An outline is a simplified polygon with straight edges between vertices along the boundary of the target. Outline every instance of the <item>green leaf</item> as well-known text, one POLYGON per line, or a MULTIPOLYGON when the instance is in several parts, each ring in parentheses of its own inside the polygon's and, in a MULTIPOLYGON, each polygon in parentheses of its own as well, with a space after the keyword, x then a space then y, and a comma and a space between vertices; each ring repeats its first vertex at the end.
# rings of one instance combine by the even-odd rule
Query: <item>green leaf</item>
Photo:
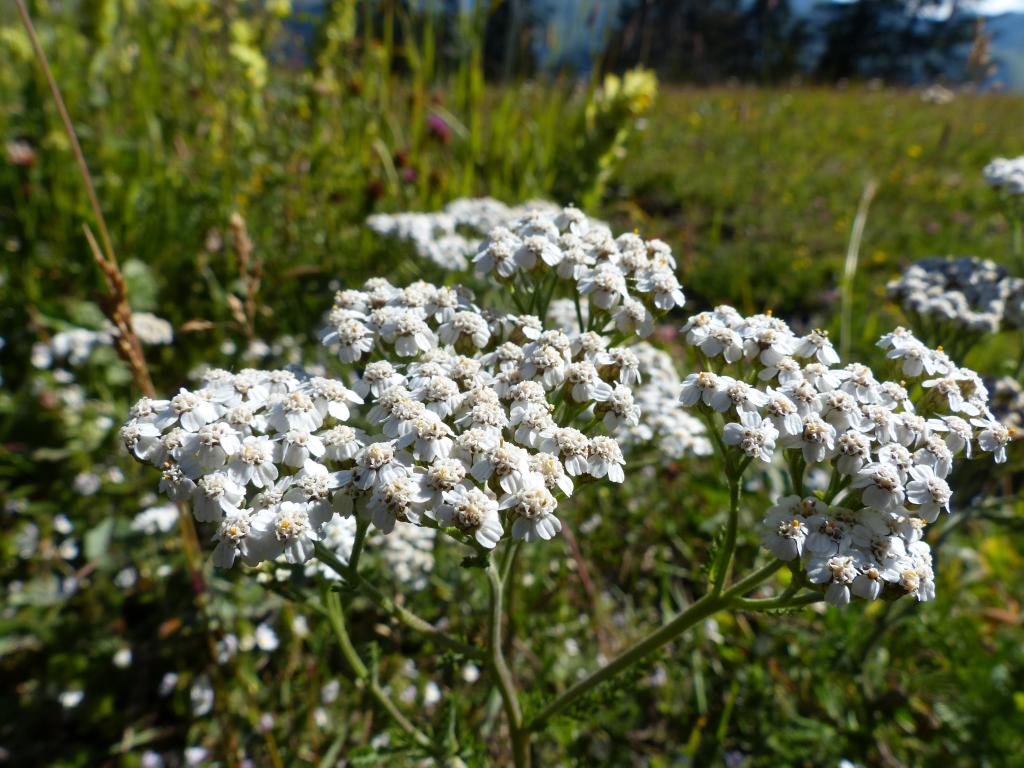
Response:
POLYGON ((108 518, 87 532, 84 537, 84 552, 87 559, 91 561, 102 559, 106 557, 113 531, 115 522, 114 518, 108 518))
POLYGON ((100 329, 105 325, 106 319, 101 308, 95 302, 84 301, 73 301, 68 304, 67 309, 68 319, 75 326, 93 329, 100 329))
POLYGON ((128 259, 122 266, 122 270, 127 286, 133 309, 147 311, 154 309, 157 303, 157 282, 156 277, 150 268, 142 261, 135 259, 128 259))

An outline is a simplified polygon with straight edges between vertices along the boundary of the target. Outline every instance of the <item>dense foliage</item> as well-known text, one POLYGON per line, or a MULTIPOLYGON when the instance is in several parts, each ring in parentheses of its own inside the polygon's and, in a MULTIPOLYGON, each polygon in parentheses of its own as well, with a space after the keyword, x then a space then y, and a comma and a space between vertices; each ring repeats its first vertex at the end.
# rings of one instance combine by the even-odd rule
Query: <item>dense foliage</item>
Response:
MULTIPOLYGON (((933 255, 973 255, 1013 267, 1004 199, 987 187, 980 171, 994 156, 1017 154, 1024 99, 964 93, 944 105, 894 90, 665 90, 653 107, 651 78, 606 83, 485 86, 477 31, 467 22, 459 52, 438 65, 428 19, 398 13, 393 26, 342 2, 317 25, 313 60, 298 70, 273 63, 289 31, 286 2, 250 14, 234 3, 179 2, 143 5, 108 2, 34 4, 33 14, 91 165, 159 392, 195 386, 200 364, 233 370, 334 363, 313 333, 336 292, 382 274, 399 286, 424 277, 444 284, 447 272, 365 226, 366 216, 379 211, 432 210, 459 196, 489 194, 512 204, 543 196, 671 244, 688 305, 662 316, 653 336, 683 373, 684 346, 675 334, 689 315, 728 301, 749 316, 769 309, 798 328, 826 327, 860 359, 886 365, 875 338, 912 317, 886 290, 908 264, 933 255), (844 256, 863 187, 877 181, 855 270, 844 272, 844 256), (854 322, 842 338, 839 299, 847 284, 854 322)), ((101 306, 102 284, 80 226, 92 220, 69 147, 18 18, 0 11, 0 180, 2 375, 0 402, 0 690, 0 752, 15 765, 312 765, 411 764, 418 747, 390 722, 367 688, 351 684, 329 618, 275 571, 215 570, 191 528, 154 496, 155 475, 129 459, 116 432, 139 394, 113 349, 101 306)), ((736 765, 1012 765, 1024 748, 1020 596, 1024 578, 1020 533, 1019 447, 1011 445, 1006 465, 968 461, 957 473, 951 512, 932 527, 937 599, 855 602, 844 610, 810 608, 788 615, 725 613, 702 623, 631 673, 589 692, 535 744, 537 764, 736 765)), ((578 489, 560 536, 519 553, 520 581, 508 595, 507 653, 523 686, 526 713, 702 595, 729 504, 729 491, 710 458, 689 457, 628 464, 622 490, 594 482, 578 489)), ((455 545, 380 536, 367 539, 365 577, 391 588, 380 603, 344 592, 353 643, 401 708, 469 765, 510 760, 498 693, 485 686, 479 661, 393 621, 395 604, 484 641, 475 618, 485 611, 486 587, 455 545)), ((1019 374, 1020 331, 1001 326, 957 350, 958 360, 990 378, 1019 374)), ((745 492, 737 559, 764 557, 757 522, 787 482, 778 467, 763 470, 745 492)))

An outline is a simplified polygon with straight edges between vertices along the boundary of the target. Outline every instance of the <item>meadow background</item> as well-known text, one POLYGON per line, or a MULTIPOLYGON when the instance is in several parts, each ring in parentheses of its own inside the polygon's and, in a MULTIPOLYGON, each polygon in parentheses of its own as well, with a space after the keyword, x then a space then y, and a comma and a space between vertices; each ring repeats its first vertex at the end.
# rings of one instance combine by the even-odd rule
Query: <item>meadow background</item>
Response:
MULTIPOLYGON (((980 170, 993 156, 1024 153, 1024 96, 964 87, 946 104, 922 98, 922 88, 876 82, 687 86, 666 82, 612 98, 599 60, 588 73, 497 76, 487 52, 494 24, 484 5, 452 18, 400 3, 334 2, 314 16, 286 3, 88 1, 29 5, 82 143, 135 310, 153 312, 174 325, 174 343, 145 348, 158 392, 175 392, 196 366, 275 365, 321 357, 315 332, 335 290, 383 273, 396 284, 445 275, 363 225, 373 211, 435 210, 456 197, 490 195, 512 204, 539 197, 578 205, 621 231, 634 229, 672 245, 689 303, 658 336, 672 351, 674 330, 688 314, 724 302, 839 331, 843 265, 853 219, 866 186, 875 185, 852 291, 853 323, 842 343, 871 359, 875 337, 903 319, 885 297, 885 284, 916 258, 953 253, 1009 261, 1010 232, 999 199, 984 184, 980 170), (239 262, 244 231, 254 249, 246 265, 239 262)), ((69 327, 102 328, 103 282, 81 228, 93 220, 66 136, 13 5, 0 9, 0 373, 0 692, 0 764, 75 766, 114 765, 404 765, 412 762, 364 694, 338 679, 339 661, 322 618, 236 571, 216 572, 178 531, 142 531, 132 520, 154 501, 154 476, 128 460, 116 432, 138 392, 111 348, 99 348, 82 363, 41 366, 33 348, 69 327)), ((876 765, 1013 766, 1024 756, 1023 526, 1011 471, 1001 503, 976 509, 966 494, 935 539, 940 598, 926 604, 854 604, 846 610, 711 620, 621 684, 587 700, 589 724, 564 717, 541 749, 577 765, 876 765)), ((563 680, 690 600, 706 545, 722 522, 724 489, 706 461, 689 459, 637 474, 622 508, 601 488, 587 496, 569 536, 527 553, 528 580, 515 594, 515 632, 532 642, 513 646, 520 668, 563 680)), ((358 604, 357 642, 381 657, 384 677, 406 704, 466 747, 466 764, 502 764, 508 756, 485 746, 501 722, 489 692, 453 693, 473 677, 466 661, 401 632, 369 604, 358 604)), ((424 614, 453 619, 480 608, 480 586, 440 550, 433 571, 409 602, 424 614)), ((989 376, 1014 372, 1017 339, 995 338, 969 352, 966 362, 989 376)))

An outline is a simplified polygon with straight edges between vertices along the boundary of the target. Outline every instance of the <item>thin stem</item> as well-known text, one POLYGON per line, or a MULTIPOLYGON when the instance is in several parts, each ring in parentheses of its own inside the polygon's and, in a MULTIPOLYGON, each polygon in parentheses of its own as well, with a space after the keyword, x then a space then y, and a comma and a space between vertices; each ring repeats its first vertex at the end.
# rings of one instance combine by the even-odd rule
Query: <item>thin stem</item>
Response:
POLYGON ((505 659, 502 644, 503 600, 503 588, 502 575, 493 559, 489 559, 487 572, 490 589, 490 619, 488 649, 488 662, 499 690, 508 721, 512 743, 514 763, 517 768, 523 768, 530 764, 529 745, 529 732, 523 728, 523 718, 513 677, 505 659))
POLYGON ((789 598, 796 594, 805 583, 805 575, 798 570, 797 561, 790 561, 791 579, 790 584, 786 587, 781 596, 783 598, 789 598))
POLYGON ((117 263, 111 240, 88 167, 75 130, 64 101, 49 64, 48 59, 41 45, 24 0, 15 0, 20 15, 34 50, 37 59, 43 72, 69 140, 91 205, 104 248, 106 258, 113 264, 117 263))
POLYGON ((838 472, 838 470, 833 470, 833 472, 828 489, 826 491, 823 500, 828 504, 832 504, 838 495, 849 486, 852 481, 852 476, 845 476, 838 472))
POLYGON ((527 729, 531 731, 539 730, 548 720, 564 711, 576 701, 604 682, 612 678, 644 657, 677 637, 689 628, 725 607, 726 601, 721 595, 709 594, 697 601, 683 612, 651 634, 619 655, 605 666, 592 673, 572 686, 546 705, 527 725, 527 729))
POLYGON ((129 366, 134 381, 145 396, 155 398, 155 391, 139 340, 133 328, 131 309, 128 300, 127 285, 119 268, 109 233, 88 167, 73 124, 24 1, 16 0, 16 5, 40 66, 43 72, 74 154, 103 244, 102 251, 87 224, 83 224, 83 230, 94 259, 101 271, 107 284, 107 295, 102 307, 104 313, 117 329, 114 339, 116 351, 129 366))
POLYGON ((277 743, 271 731, 264 731, 264 739, 270 759, 273 768, 284 768, 284 764, 281 758, 277 743))
POLYGON ((854 282, 857 270, 860 249, 869 208, 877 190, 877 182, 871 178, 864 186, 852 227, 845 260, 843 276, 840 290, 841 300, 840 343, 840 356, 845 359, 849 353, 851 343, 854 282))
POLYGON ((390 598, 366 580, 359 578, 356 584, 357 588, 380 608, 394 617, 410 628, 427 636, 438 643, 466 656, 475 658, 481 655, 480 650, 449 635, 416 614, 402 606, 398 605, 390 598))
POLYGON ((411 611, 397 604, 374 585, 349 569, 328 549, 316 543, 316 555, 318 559, 342 577, 351 588, 360 592, 383 611, 411 629, 425 635, 439 644, 472 658, 478 658, 482 655, 479 650, 445 633, 432 624, 411 611))
POLYGON ((501 566, 501 578, 503 589, 504 606, 507 619, 507 628, 503 639, 506 652, 510 652, 514 642, 517 627, 514 603, 517 583, 516 576, 516 567, 521 546, 523 542, 515 539, 508 547, 501 566))
POLYGON ((797 596, 793 596, 784 594, 774 598, 756 599, 736 598, 733 604, 737 609, 749 611, 761 611, 810 605, 824 600, 824 594, 817 592, 810 592, 797 596))
POLYGON ((721 430, 717 425, 714 413, 699 404, 697 409, 697 413, 706 426, 709 434, 727 472, 730 470, 731 463, 729 458, 729 454, 720 434, 721 430))
POLYGON ((566 710, 576 701, 598 686, 639 661, 650 653, 670 642, 699 622, 722 610, 733 606, 736 600, 772 575, 786 564, 781 561, 775 561, 739 581, 723 594, 709 593, 640 641, 624 651, 605 666, 595 671, 569 688, 550 702, 525 725, 527 730, 536 731, 543 727, 548 720, 566 710))
POLYGON ((724 545, 718 559, 714 574, 713 594, 717 595, 721 593, 727 580, 735 550, 738 530, 738 523, 740 488, 740 480, 739 473, 731 473, 729 479, 730 503, 724 545))
POLYGON ((559 277, 557 271, 553 270, 551 274, 550 284, 548 289, 535 313, 542 321, 545 321, 550 304, 559 281, 559 277))
POLYGON ((788 451, 787 462, 791 481, 793 485, 794 493, 799 496, 803 497, 804 493, 804 488, 803 477, 806 466, 806 462, 801 451, 797 450, 788 451))
POLYGON ((503 585, 508 588, 510 578, 513 571, 515 562, 522 545, 522 540, 515 540, 510 545, 503 560, 501 578, 503 585))
POLYGON ((327 591, 324 598, 327 616, 337 638, 341 652, 356 678, 365 680, 369 675, 368 670, 358 654, 352 643, 345 624, 344 615, 341 609, 341 602, 338 593, 327 591))
POLYGON ((357 525, 349 560, 346 570, 351 576, 358 577, 358 565, 366 538, 369 525, 369 521, 361 518, 357 518, 357 525))
POLYGON ((583 333, 585 329, 585 324, 583 317, 580 299, 578 291, 573 291, 574 305, 580 333, 583 333))
POLYGON ((727 595, 741 596, 766 580, 787 564, 781 560, 773 560, 772 562, 753 572, 734 584, 729 590, 727 595))
POLYGON ((419 746, 433 753, 434 745, 430 738, 405 717, 380 685, 375 672, 371 673, 357 653, 348 634, 340 598, 336 593, 328 591, 325 595, 325 600, 328 618, 338 640, 339 647, 357 681, 363 684, 377 702, 404 732, 410 736, 419 746))

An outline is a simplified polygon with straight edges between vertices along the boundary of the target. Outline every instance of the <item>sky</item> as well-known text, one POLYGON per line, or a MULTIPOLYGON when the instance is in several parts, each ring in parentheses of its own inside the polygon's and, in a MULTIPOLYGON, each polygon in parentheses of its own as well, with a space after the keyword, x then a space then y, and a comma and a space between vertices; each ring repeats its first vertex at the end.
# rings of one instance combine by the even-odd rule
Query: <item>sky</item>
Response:
MULTIPOLYGON (((1024 0, 960 0, 959 4, 962 10, 976 12, 980 14, 993 16, 1010 12, 1024 13, 1024 0)), ((947 18, 952 10, 953 4, 952 0, 945 0, 935 8, 927 4, 923 15, 941 19, 947 18)), ((798 3, 799 7, 814 5, 825 0, 812 0, 806 3, 798 3)), ((848 2, 851 0, 835 0, 839 2, 848 2)))
MULTIPOLYGON (((974 12, 987 16, 995 16, 1005 13, 1019 13, 1024 12, 1024 0, 961 0, 959 4, 962 11, 974 12)), ((926 5, 922 17, 940 20, 946 20, 952 11, 954 4, 952 0, 944 0, 940 5, 926 5)), ((837 0, 842 3, 847 0, 837 0)))
POLYGON ((996 15, 1008 12, 1024 12, 1024 0, 982 0, 971 5, 980 13, 987 15, 996 15))

